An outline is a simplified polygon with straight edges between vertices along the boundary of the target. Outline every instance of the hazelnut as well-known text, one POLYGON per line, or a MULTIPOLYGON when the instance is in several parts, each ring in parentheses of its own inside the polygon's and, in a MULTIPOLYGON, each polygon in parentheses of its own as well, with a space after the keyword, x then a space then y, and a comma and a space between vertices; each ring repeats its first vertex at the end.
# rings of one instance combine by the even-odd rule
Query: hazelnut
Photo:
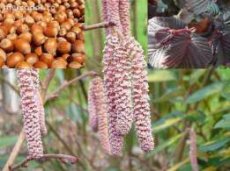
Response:
POLYGON ((4 59, 4 57, 0 56, 0 65, 1 69, 5 64, 4 59))
POLYGON ((33 66, 36 68, 47 69, 48 67, 49 66, 45 63, 41 61, 36 62, 33 66))
POLYGON ((6 62, 8 67, 13 68, 20 62, 24 60, 24 57, 21 53, 17 52, 15 53, 10 54, 7 58, 7 61, 6 62))
POLYGON ((25 57, 25 61, 30 64, 33 65, 37 62, 38 62, 39 59, 38 58, 37 54, 33 53, 29 53, 31 54, 27 54, 25 57))
POLYGON ((58 68, 63 69, 67 67, 67 62, 63 59, 55 59, 52 63, 51 67, 54 68, 58 68))
POLYGON ((83 66, 79 63, 75 61, 74 61, 70 63, 69 63, 68 67, 74 69, 78 69, 82 67, 83 66))
POLYGON ((65 41, 60 41, 58 44, 58 51, 63 54, 69 53, 71 50, 71 44, 69 42, 65 41))
POLYGON ((25 68, 30 68, 33 66, 28 63, 24 61, 20 61, 22 62, 17 63, 16 68, 20 69, 25 68))
POLYGON ((36 46, 40 46, 40 45, 44 44, 47 38, 45 37, 43 33, 38 32, 35 34, 33 34, 32 38, 34 43, 36 46))
POLYGON ((45 63, 49 66, 51 66, 53 59, 54 61, 54 56, 50 54, 46 53, 43 53, 40 58, 41 61, 45 63))
POLYGON ((8 52, 13 51, 14 47, 14 45, 12 41, 10 39, 6 38, 4 39, 0 42, 0 46, 4 51, 8 52))
POLYGON ((49 53, 50 54, 55 55, 57 50, 57 40, 54 38, 48 38, 44 45, 44 47, 45 51, 49 53))
POLYGON ((31 47, 29 43, 29 42, 24 39, 16 39, 14 42, 15 49, 20 52, 24 54, 28 54, 31 53, 31 47))
POLYGON ((77 40, 72 44, 72 48, 73 52, 78 53, 84 53, 84 42, 81 40, 77 40))

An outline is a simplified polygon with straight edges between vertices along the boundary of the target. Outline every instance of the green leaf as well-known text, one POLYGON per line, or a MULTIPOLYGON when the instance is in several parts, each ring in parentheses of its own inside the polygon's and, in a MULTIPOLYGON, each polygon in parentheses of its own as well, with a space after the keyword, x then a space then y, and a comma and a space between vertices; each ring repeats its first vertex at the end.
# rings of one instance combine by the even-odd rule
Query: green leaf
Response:
POLYGON ((225 114, 223 117, 224 119, 229 120, 230 120, 230 112, 229 114, 225 114))
POLYGON ((158 146, 152 151, 149 153, 148 153, 146 158, 149 158, 153 156, 161 151, 166 148, 170 146, 175 143, 179 138, 180 140, 180 136, 181 138, 183 134, 184 133, 180 134, 172 138, 165 142, 164 142, 158 146))
POLYGON ((219 82, 220 83, 214 83, 201 89, 197 91, 187 98, 186 103, 190 103, 189 104, 198 102, 208 97, 217 93, 219 93, 223 90, 224 86, 224 84, 219 82))
POLYGON ((148 77, 148 81, 151 82, 163 82, 176 80, 176 77, 174 73, 170 71, 164 70, 156 70, 158 71, 153 71, 149 73, 148 77))
POLYGON ((211 152, 219 149, 223 147, 230 142, 230 138, 223 138, 225 139, 220 139, 213 141, 207 143, 199 147, 200 151, 205 152, 211 152))
POLYGON ((185 89, 180 87, 178 88, 169 89, 165 94, 164 94, 159 98, 154 100, 154 102, 163 102, 171 100, 178 96, 183 95, 185 89))
POLYGON ((204 69, 198 69, 193 72, 192 71, 192 75, 191 73, 189 80, 191 85, 192 84, 197 83, 201 77, 205 74, 206 70, 204 69))
POLYGON ((227 114, 223 116, 223 119, 216 123, 217 124, 213 127, 215 128, 230 128, 230 114, 227 114))
POLYGON ((222 92, 221 95, 222 97, 229 101, 230 101, 230 93, 222 92))
POLYGON ((155 127, 153 125, 153 132, 155 133, 165 129, 171 126, 176 124, 182 120, 184 118, 170 118, 172 119, 168 119, 166 120, 161 124, 155 127))
POLYGON ((218 122, 217 122, 215 126, 213 127, 216 128, 230 128, 230 120, 222 120, 218 122))
POLYGON ((181 167, 185 165, 185 164, 189 162, 189 158, 186 158, 186 159, 182 161, 179 163, 178 163, 170 168, 170 169, 167 170, 169 171, 176 171, 181 167))
POLYGON ((4 137, 0 137, 0 149, 3 148, 11 146, 15 144, 17 140, 17 136, 8 136, 4 137))

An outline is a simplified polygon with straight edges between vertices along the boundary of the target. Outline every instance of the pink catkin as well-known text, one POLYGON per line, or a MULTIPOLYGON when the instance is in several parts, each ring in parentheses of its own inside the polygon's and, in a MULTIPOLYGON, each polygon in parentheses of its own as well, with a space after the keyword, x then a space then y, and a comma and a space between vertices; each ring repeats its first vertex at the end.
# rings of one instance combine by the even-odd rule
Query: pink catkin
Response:
POLYGON ((106 6, 107 11, 108 21, 117 24, 111 29, 115 30, 120 33, 122 32, 122 28, 120 19, 119 10, 119 0, 107 0, 106 2, 107 8, 106 6))
POLYGON ((116 64, 116 70, 114 75, 115 81, 114 85, 115 87, 115 98, 114 102, 116 105, 116 109, 117 121, 116 130, 122 135, 127 135, 130 130, 132 126, 133 119, 132 100, 131 96, 132 92, 131 93, 132 88, 131 81, 131 60, 128 55, 127 50, 125 46, 121 40, 119 47, 116 50, 116 52, 113 57, 116 64))
POLYGON ((91 84, 92 84, 95 100, 94 102, 97 116, 98 118, 98 130, 100 137, 100 141, 103 148, 109 155, 110 153, 109 137, 108 132, 108 120, 106 108, 106 104, 104 92, 104 88, 103 81, 100 77, 97 77, 93 79, 91 84))
MULTIPOLYGON (((108 22, 109 22, 109 17, 107 16, 111 13, 108 12, 108 8, 107 1, 109 0, 102 0, 102 12, 103 10, 102 17, 103 21, 108 22)), ((110 32, 110 28, 105 28, 106 34, 107 36, 110 32)))
POLYGON ((199 167, 197 159, 197 147, 196 138, 196 134, 194 130, 192 129, 190 129, 189 136, 190 147, 189 154, 190 161, 192 168, 193 171, 199 171, 199 167))
POLYGON ((129 36, 131 35, 130 20, 130 4, 129 0, 119 0, 119 8, 120 20, 122 27, 122 32, 124 35, 125 36, 129 36))
POLYGON ((148 101, 149 97, 148 92, 147 73, 146 69, 147 65, 144 59, 143 51, 141 47, 134 38, 130 37, 130 23, 129 4, 128 0, 103 0, 104 20, 115 23, 116 27, 107 29, 107 40, 104 52, 104 80, 109 120, 109 137, 112 155, 121 155, 124 135, 128 133, 131 127, 134 115, 135 124, 140 145, 144 151, 151 151, 154 147, 154 143, 151 128, 150 107, 148 101))
POLYGON ((92 130, 95 132, 98 130, 98 118, 97 116, 95 103, 96 99, 94 92, 94 87, 95 87, 93 82, 91 82, 89 86, 88 97, 88 106, 89 120, 89 124, 92 130))
POLYGON ((116 73, 116 62, 113 57, 116 49, 117 48, 119 47, 119 40, 117 36, 108 35, 106 39, 107 40, 104 51, 104 56, 103 60, 104 66, 104 78, 105 94, 106 98, 107 108, 109 127, 109 133, 110 151, 112 155, 120 155, 122 154, 123 140, 123 136, 116 130, 117 120, 116 105, 114 102, 116 97, 115 90, 115 81, 116 81, 114 76, 116 73))
POLYGON ((32 77, 34 81, 35 90, 35 94, 34 95, 36 99, 39 111, 39 115, 40 125, 42 135, 46 135, 47 134, 47 130, 45 122, 45 112, 42 100, 41 98, 39 88, 40 90, 39 77, 39 70, 37 69, 32 69, 31 72, 32 77))
POLYGON ((21 102, 22 109, 23 113, 24 126, 24 130, 26 137, 28 149, 28 157, 31 158, 38 159, 42 157, 43 155, 43 147, 41 137, 40 125, 39 114, 39 110, 37 104, 36 98, 34 98, 34 96, 35 88, 34 83, 30 69, 19 69, 21 70, 17 70, 17 75, 20 88, 21 102))
POLYGON ((133 91, 132 89, 133 95, 133 100, 135 124, 136 129, 139 143, 143 151, 149 151, 153 149, 154 147, 154 140, 152 135, 151 122, 151 118, 149 100, 148 91, 147 70, 146 71, 147 65, 144 58, 143 51, 140 45, 135 39, 131 37, 127 42, 126 48, 130 50, 129 53, 131 57, 132 61, 132 79, 133 91))

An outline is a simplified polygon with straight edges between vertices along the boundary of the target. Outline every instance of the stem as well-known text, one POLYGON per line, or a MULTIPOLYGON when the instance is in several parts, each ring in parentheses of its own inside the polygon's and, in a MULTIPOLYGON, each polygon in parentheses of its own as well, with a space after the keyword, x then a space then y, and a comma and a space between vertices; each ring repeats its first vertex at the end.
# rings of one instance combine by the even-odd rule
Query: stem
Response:
POLYGON ((55 75, 56 70, 55 69, 51 69, 48 74, 48 75, 41 85, 41 91, 42 89, 41 94, 41 95, 43 102, 46 96, 47 90, 51 81, 55 75))
POLYGON ((22 167, 26 167, 29 162, 33 160, 39 161, 43 161, 43 162, 47 160, 54 159, 61 161, 61 162, 67 164, 67 163, 74 164, 78 162, 76 161, 80 160, 75 156, 68 155, 62 154, 44 154, 41 158, 37 160, 38 159, 28 158, 24 160, 20 163, 14 166, 10 167, 9 166, 9 171, 13 171, 22 167))
POLYGON ((84 26, 83 29, 84 31, 88 31, 96 29, 103 28, 112 27, 116 25, 112 22, 101 22, 103 23, 91 24, 93 25, 84 26))
POLYGON ((14 147, 5 165, 3 169, 3 171, 9 171, 9 167, 13 164, 19 152, 25 138, 25 135, 23 129, 22 130, 19 135, 17 142, 14 147))
POLYGON ((66 80, 59 88, 58 88, 46 98, 46 101, 52 100, 58 97, 59 94, 66 88, 72 84, 84 78, 89 76, 93 76, 97 75, 97 73, 93 71, 91 71, 87 73, 73 79, 67 82, 66 80))

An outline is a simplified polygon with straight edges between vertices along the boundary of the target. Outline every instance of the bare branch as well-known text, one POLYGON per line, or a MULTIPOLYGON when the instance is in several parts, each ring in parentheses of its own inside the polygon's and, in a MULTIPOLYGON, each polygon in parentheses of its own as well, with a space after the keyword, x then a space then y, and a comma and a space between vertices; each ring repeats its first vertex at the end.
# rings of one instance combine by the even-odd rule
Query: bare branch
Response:
POLYGON ((90 72, 83 74, 82 75, 71 80, 67 82, 66 80, 62 85, 49 95, 48 96, 46 99, 46 101, 47 101, 57 98, 62 91, 63 90, 72 84, 84 78, 89 76, 93 76, 97 75, 97 73, 93 71, 90 71, 90 72))
POLYGON ((9 171, 9 169, 8 169, 14 162, 19 152, 25 138, 24 130, 22 129, 19 135, 17 142, 14 147, 5 165, 3 169, 3 171, 9 171))
POLYGON ((48 76, 46 78, 42 83, 41 86, 41 90, 42 90, 41 95, 43 102, 46 96, 47 90, 51 81, 55 75, 55 71, 57 70, 54 69, 50 69, 52 70, 49 70, 48 76))
POLYGON ((40 162, 44 162, 51 159, 55 159, 61 161, 62 163, 69 164, 76 164, 79 159, 78 157, 69 155, 61 154, 44 154, 41 158, 37 160, 38 159, 28 158, 26 159, 20 163, 16 165, 11 167, 9 165, 9 170, 12 171, 16 170, 22 167, 27 167, 28 163, 33 160, 39 161, 40 162))
POLYGON ((83 29, 84 31, 88 31, 101 28, 106 28, 115 26, 115 23, 111 22, 101 22, 103 23, 92 24, 94 25, 84 26, 83 29))

